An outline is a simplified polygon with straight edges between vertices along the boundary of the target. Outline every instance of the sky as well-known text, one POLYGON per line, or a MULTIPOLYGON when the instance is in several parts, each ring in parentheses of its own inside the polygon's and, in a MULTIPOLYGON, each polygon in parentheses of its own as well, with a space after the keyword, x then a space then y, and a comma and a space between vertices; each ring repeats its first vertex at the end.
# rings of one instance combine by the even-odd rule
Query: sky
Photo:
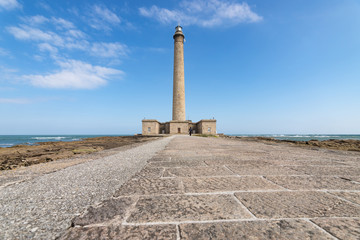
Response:
POLYGON ((0 0, 0 135, 19 134, 132 134, 141 133, 141 119, 156 119, 162 122, 171 120, 172 112, 173 36, 176 25, 181 24, 184 34, 186 117, 194 122, 204 119, 217 119, 217 132, 229 134, 360 134, 360 0, 280 0, 276 1, 256 0, 153 0, 109 0, 97 1, 91 0, 63 1, 41 0, 0 0))

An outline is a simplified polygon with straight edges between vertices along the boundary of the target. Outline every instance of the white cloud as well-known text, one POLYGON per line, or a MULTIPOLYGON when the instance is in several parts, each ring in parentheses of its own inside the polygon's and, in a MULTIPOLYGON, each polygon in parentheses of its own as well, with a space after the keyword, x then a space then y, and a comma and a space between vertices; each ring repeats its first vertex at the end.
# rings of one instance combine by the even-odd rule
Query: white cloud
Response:
POLYGON ((90 17, 91 18, 87 19, 89 22, 90 26, 98 30, 102 30, 107 31, 111 30, 111 27, 108 25, 117 25, 121 23, 120 17, 119 17, 113 12, 104 6, 96 5, 94 5, 91 10, 90 17))
POLYGON ((23 6, 18 2, 16 1, 18 0, 0 0, 0 12, 1 10, 1 9, 10 10, 18 8, 20 8, 23 6))
POLYGON ((141 15, 155 19, 162 23, 173 23, 185 25, 196 25, 206 27, 210 27, 226 25, 232 25, 247 22, 245 23, 259 22, 263 18, 251 10, 250 6, 246 3, 240 3, 227 1, 213 0, 182 0, 179 5, 179 10, 171 10, 164 8, 160 8, 156 6, 152 6, 151 8, 138 8, 141 15))
POLYGON ((10 56, 11 55, 10 52, 0 47, 0 56, 10 56))
POLYGON ((94 66, 90 64, 80 61, 72 60, 67 60, 69 61, 58 62, 61 70, 55 73, 46 75, 29 75, 23 76, 25 80, 29 80, 31 84, 38 87, 49 88, 59 88, 82 89, 93 89, 107 84, 107 81, 113 77, 121 77, 124 73, 121 71, 116 69, 103 67, 99 66, 94 66))
POLYGON ((9 103, 12 104, 27 104, 31 102, 29 99, 17 98, 0 98, 0 104, 5 104, 3 103, 7 104, 9 103))
POLYGON ((36 15, 34 16, 24 17, 20 18, 25 22, 30 25, 39 25, 49 21, 49 19, 41 15, 36 15))
POLYGON ((109 58, 116 58, 120 56, 126 56, 128 52, 128 47, 124 44, 119 43, 115 42, 117 43, 94 43, 91 48, 90 51, 91 54, 97 56, 109 58))
POLYGON ((51 20, 58 26, 62 28, 69 29, 74 29, 75 27, 73 23, 69 21, 62 18, 58 18, 52 17, 51 20))
POLYGON ((42 30, 24 25, 19 26, 21 27, 8 27, 7 30, 16 38, 22 40, 28 40, 41 41, 50 42, 57 46, 61 46, 65 45, 63 40, 60 36, 55 33, 50 31, 46 32, 42 31, 42 30))

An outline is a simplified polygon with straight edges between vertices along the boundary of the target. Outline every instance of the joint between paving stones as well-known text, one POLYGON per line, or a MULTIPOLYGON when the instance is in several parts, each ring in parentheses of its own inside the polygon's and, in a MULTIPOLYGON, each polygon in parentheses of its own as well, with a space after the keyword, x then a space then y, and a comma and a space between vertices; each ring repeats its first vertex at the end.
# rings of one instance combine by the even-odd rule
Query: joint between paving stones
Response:
POLYGON ((236 194, 232 194, 232 195, 234 199, 241 207, 242 208, 254 219, 258 219, 257 218, 243 203, 234 195, 236 194))
POLYGON ((341 240, 329 232, 322 228, 314 222, 309 219, 304 219, 304 220, 313 225, 313 226, 329 236, 330 237, 335 240, 341 240))

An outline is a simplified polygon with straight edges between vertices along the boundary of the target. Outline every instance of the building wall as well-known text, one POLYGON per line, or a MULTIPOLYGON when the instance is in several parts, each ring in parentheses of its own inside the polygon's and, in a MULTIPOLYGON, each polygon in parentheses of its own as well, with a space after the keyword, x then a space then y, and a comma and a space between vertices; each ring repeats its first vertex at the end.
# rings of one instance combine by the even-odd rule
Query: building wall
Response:
POLYGON ((197 123, 197 129, 199 134, 203 134, 216 135, 216 120, 202 120, 197 123))
POLYGON ((179 134, 179 127, 180 129, 180 134, 188 134, 189 126, 189 122, 187 121, 170 121, 169 124, 169 133, 172 134, 179 134))
POLYGON ((143 120, 142 123, 142 135, 150 135, 159 134, 160 132, 160 123, 156 120, 143 120))

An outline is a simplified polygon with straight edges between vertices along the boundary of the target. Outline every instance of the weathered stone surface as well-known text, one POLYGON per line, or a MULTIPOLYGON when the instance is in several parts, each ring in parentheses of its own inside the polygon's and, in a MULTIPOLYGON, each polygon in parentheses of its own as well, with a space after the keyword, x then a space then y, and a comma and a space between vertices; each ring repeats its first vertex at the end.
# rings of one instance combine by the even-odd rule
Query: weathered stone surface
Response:
POLYGON ((209 160, 205 160, 205 163, 211 166, 215 166, 230 165, 241 165, 239 166, 248 165, 268 165, 267 161, 263 160, 256 160, 252 159, 250 160, 232 159, 225 159, 215 160, 211 160, 207 159, 209 160))
POLYGON ((359 183, 360 183, 360 176, 351 176, 350 179, 359 183))
POLYGON ((234 172, 240 175, 264 175, 262 176, 269 175, 301 175, 305 174, 301 171, 298 171, 291 169, 287 167, 280 166, 264 165, 260 165, 256 166, 248 165, 242 166, 244 165, 228 165, 227 167, 234 172))
POLYGON ((267 163, 268 162, 275 165, 292 166, 345 166, 347 165, 343 162, 335 160, 273 160, 269 161, 268 159, 267 163))
POLYGON ((127 220, 127 222, 161 222, 193 220, 204 220, 227 219, 247 219, 252 217, 235 199, 233 195, 173 195, 171 196, 166 196, 144 197, 140 198, 135 207, 135 209, 127 220))
POLYGON ((360 217, 360 207, 354 205, 329 194, 322 192, 303 191, 305 192, 264 192, 242 193, 236 193, 235 195, 256 217, 263 218, 295 218, 328 217, 360 217))
POLYGON ((352 202, 360 205, 360 192, 331 192, 331 194, 341 197, 348 200, 352 202))
POLYGON ((194 160, 192 161, 181 161, 163 162, 151 162, 145 167, 157 167, 155 168, 164 167, 168 168, 175 167, 189 167, 208 166, 203 162, 205 161, 200 161, 194 160))
POLYGON ((325 218, 327 219, 317 219, 311 220, 315 223, 324 229, 328 232, 340 239, 353 240, 359 240, 360 238, 360 220, 358 219, 331 219, 325 218))
POLYGON ((266 176, 266 180, 267 179, 288 189, 295 190, 301 190, 305 189, 309 190, 316 189, 341 190, 360 190, 360 185, 348 180, 339 177, 333 176, 266 176))
POLYGON ((112 240, 135 239, 165 239, 176 239, 176 225, 154 225, 150 226, 113 226, 91 227, 80 227, 70 228, 64 235, 60 237, 60 240, 100 240, 112 240))
POLYGON ((113 196, 136 195, 147 195, 168 194, 177 194, 182 192, 180 185, 180 181, 177 179, 152 179, 143 178, 139 179, 134 179, 129 181, 120 188, 113 196))
POLYGON ((261 190, 259 189, 267 190, 271 189, 275 190, 282 189, 282 188, 268 181, 261 177, 257 176, 248 176, 244 177, 224 177, 202 178, 189 178, 183 179, 183 181, 185 192, 192 193, 201 192, 223 192, 230 191, 251 190, 261 190))
POLYGON ((330 166, 295 166, 291 168, 297 171, 301 171, 307 173, 305 174, 314 175, 324 175, 343 176, 347 176, 345 177, 352 176, 359 176, 360 174, 360 168, 358 167, 350 167, 330 166))
POLYGON ((143 169, 134 176, 134 178, 160 178, 162 175, 164 171, 164 169, 162 168, 148 168, 146 167, 143 169))
POLYGON ((134 203, 135 199, 130 197, 123 197, 125 198, 111 199, 105 201, 99 206, 95 208, 91 206, 89 207, 84 215, 76 217, 73 221, 73 225, 79 225, 81 226, 108 221, 116 217, 119 219, 123 219, 129 207, 134 203))
POLYGON ((164 177, 190 177, 209 176, 217 176, 236 175, 224 167, 223 166, 219 166, 217 167, 203 167, 185 168, 170 168, 166 169, 164 173, 164 177))
POLYGON ((285 239, 332 239, 330 236, 317 228, 310 223, 302 220, 284 220, 280 221, 253 221, 231 222, 200 224, 180 224, 180 231, 182 239, 224 239, 274 239, 272 240, 285 239))

